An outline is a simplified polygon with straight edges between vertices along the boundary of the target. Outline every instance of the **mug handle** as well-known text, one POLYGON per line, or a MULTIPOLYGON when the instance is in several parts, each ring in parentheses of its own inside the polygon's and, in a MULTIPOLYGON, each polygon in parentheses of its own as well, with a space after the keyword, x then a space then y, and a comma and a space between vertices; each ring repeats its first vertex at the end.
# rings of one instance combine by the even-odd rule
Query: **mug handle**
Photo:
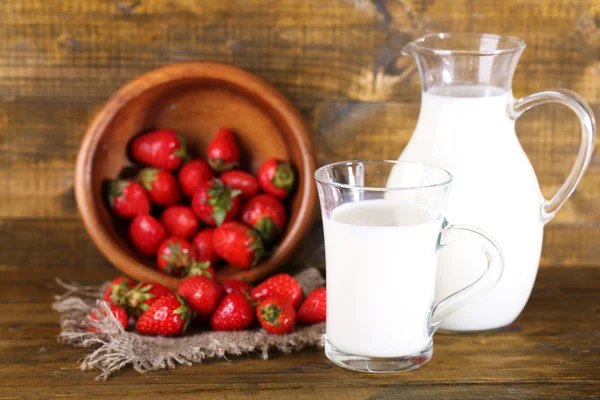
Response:
POLYGON ((452 294, 435 304, 431 312, 430 319, 430 334, 434 333, 442 322, 446 318, 461 308, 480 299, 485 295, 497 284, 501 277, 504 269, 504 256, 502 251, 496 241, 489 235, 483 231, 475 227, 468 225, 452 225, 445 221, 445 226, 440 236, 438 251, 450 243, 448 236, 452 231, 460 231, 471 236, 476 239, 487 261, 487 265, 483 274, 475 281, 466 287, 457 292, 452 294))
POLYGON ((546 103, 558 103, 567 106, 576 114, 580 121, 582 138, 578 154, 575 163, 566 180, 561 187, 550 200, 544 200, 541 205, 540 212, 541 219, 544 224, 550 221, 556 213, 564 204, 573 192, 584 174, 591 160, 594 147, 595 135, 595 121, 593 112, 587 102, 580 96, 574 92, 564 89, 555 89, 540 92, 512 101, 508 106, 507 111, 510 118, 514 120, 518 118, 526 111, 538 105, 546 103))

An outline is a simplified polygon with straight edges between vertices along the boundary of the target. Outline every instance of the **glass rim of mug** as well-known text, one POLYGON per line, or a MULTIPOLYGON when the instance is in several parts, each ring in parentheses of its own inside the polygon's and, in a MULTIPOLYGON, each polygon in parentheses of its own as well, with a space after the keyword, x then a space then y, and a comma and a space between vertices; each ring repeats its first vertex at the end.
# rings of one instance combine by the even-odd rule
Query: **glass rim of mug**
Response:
POLYGON ((327 164, 318 168, 314 174, 314 179, 318 182, 325 185, 345 189, 378 192, 390 192, 397 191, 416 190, 440 187, 447 186, 451 184, 453 180, 453 175, 446 169, 422 162, 391 160, 377 160, 371 159, 363 160, 357 159, 338 162, 327 164), (353 166, 351 165, 364 164, 409 165, 418 166, 445 174, 445 179, 440 179, 440 181, 432 184, 412 186, 393 186, 389 187, 365 186, 359 186, 351 184, 336 182, 334 180, 328 179, 322 177, 323 173, 326 169, 331 169, 342 166, 353 166))
POLYGON ((443 55, 447 56, 456 55, 479 56, 492 56, 517 52, 523 50, 526 45, 525 41, 515 36, 487 33, 464 32, 460 33, 441 32, 439 33, 431 33, 424 35, 417 39, 408 43, 405 48, 411 46, 420 52, 425 52, 437 55, 443 55), (465 49, 442 49, 427 45, 427 42, 433 39, 450 39, 459 37, 468 38, 468 37, 477 38, 482 38, 495 39, 499 41, 503 39, 507 41, 509 45, 493 50, 465 49))

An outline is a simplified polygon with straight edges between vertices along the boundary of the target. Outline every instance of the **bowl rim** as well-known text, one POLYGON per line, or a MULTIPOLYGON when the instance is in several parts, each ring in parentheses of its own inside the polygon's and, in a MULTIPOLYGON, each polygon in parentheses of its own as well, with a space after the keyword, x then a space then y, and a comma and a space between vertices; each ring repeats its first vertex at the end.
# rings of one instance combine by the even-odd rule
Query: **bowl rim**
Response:
POLYGON ((284 238, 272 256, 252 269, 242 270, 232 267, 224 268, 225 274, 218 278, 226 278, 235 273, 251 283, 270 274, 280 265, 289 259, 311 227, 316 214, 317 198, 316 188, 312 180, 316 168, 315 149, 311 135, 303 118, 289 100, 270 84, 259 77, 243 69, 225 63, 197 61, 171 64, 146 72, 127 82, 111 96, 94 118, 85 133, 79 148, 75 168, 75 198, 84 226, 95 245, 111 264, 129 276, 142 281, 158 282, 173 289, 179 285, 180 279, 165 274, 143 263, 121 250, 120 246, 104 226, 97 214, 96 207, 103 206, 95 202, 91 184, 91 165, 103 132, 122 108, 144 92, 156 86, 173 80, 186 79, 215 79, 224 81, 253 93, 260 93, 259 97, 269 109, 270 114, 280 116, 281 120, 277 124, 284 123, 290 136, 297 143, 304 168, 298 178, 305 183, 302 191, 298 191, 294 194, 300 197, 300 204, 294 224, 289 224, 284 238))

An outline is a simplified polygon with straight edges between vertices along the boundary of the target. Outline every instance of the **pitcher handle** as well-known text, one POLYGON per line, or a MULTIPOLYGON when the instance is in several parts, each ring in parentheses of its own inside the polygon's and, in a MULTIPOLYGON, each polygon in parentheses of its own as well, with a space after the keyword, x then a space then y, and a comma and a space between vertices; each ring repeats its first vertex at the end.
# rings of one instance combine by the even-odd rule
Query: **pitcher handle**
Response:
POLYGON ((445 220, 445 227, 440 237, 438 251, 450 243, 448 239, 448 233, 455 231, 461 231, 472 236, 476 239, 482 251, 486 258, 487 264, 484 273, 474 282, 459 291, 452 294, 440 301, 433 307, 430 318, 430 334, 434 333, 445 318, 452 314, 461 308, 480 299, 485 295, 497 284, 501 277, 504 270, 504 256, 502 251, 496 241, 489 235, 478 228, 468 225, 451 225, 445 220))
POLYGON ((573 192, 584 174, 590 162, 594 148, 595 134, 595 121, 593 112, 587 102, 579 95, 569 90, 563 89, 555 89, 540 92, 515 100, 508 105, 508 114, 511 119, 515 120, 528 110, 535 106, 549 102, 562 104, 570 108, 577 116, 581 124, 582 139, 577 157, 575 163, 566 180, 561 187, 550 200, 544 200, 541 206, 540 211, 541 220, 544 224, 550 221, 556 213, 564 204, 573 192))

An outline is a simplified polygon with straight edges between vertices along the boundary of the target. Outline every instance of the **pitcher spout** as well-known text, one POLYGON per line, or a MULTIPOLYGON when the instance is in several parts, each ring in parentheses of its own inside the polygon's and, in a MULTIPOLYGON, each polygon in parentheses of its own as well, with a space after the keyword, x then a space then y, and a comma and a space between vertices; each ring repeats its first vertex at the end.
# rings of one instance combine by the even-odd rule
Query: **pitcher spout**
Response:
POLYGON ((515 37, 492 34, 466 33, 432 33, 421 37, 406 44, 401 51, 402 55, 414 56, 421 78, 423 92, 438 87, 459 86, 481 86, 497 88, 503 91, 511 91, 512 78, 525 44, 521 39, 515 37))

